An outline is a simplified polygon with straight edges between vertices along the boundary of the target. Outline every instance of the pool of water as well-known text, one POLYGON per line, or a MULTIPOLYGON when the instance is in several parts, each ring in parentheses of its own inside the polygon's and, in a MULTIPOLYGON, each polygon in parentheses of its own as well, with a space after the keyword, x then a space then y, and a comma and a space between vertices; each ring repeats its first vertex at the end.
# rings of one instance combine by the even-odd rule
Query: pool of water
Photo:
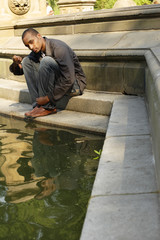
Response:
POLYGON ((0 239, 9 240, 31 240, 35 239, 54 240, 79 240, 88 202, 91 192, 98 164, 98 155, 95 151, 102 149, 104 139, 101 137, 67 130, 50 128, 3 117, 0 117, 0 239))

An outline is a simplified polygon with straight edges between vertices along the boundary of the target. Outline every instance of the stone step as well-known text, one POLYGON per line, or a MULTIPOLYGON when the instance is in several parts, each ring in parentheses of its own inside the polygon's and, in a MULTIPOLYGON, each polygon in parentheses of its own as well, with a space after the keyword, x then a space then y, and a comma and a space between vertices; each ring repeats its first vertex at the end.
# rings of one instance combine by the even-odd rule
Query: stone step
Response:
MULTIPOLYGON (((43 117, 39 117, 33 120, 35 123, 39 123, 45 125, 69 129, 76 130, 83 132, 96 134, 101 135, 105 135, 107 129, 109 118, 108 116, 99 115, 87 113, 78 112, 66 110, 62 110, 64 111, 60 111, 55 114, 50 115, 43 117)), ((1 106, 0 110, 0 114, 5 116, 14 117, 20 119, 25 120, 24 117, 25 112, 27 112, 31 110, 31 105, 26 103, 19 103, 15 101, 2 98, 0 98, 1 106)))
MULTIPOLYGON (((109 116, 111 111, 113 102, 114 100, 117 96, 117 94, 111 93, 99 92, 95 92, 86 90, 83 95, 71 98, 66 108, 66 110, 79 112, 96 114, 101 115, 107 115, 109 116)), ((0 98, 11 100, 22 103, 26 103, 31 104, 30 96, 28 90, 26 83, 7 79, 0 79, 0 98)))

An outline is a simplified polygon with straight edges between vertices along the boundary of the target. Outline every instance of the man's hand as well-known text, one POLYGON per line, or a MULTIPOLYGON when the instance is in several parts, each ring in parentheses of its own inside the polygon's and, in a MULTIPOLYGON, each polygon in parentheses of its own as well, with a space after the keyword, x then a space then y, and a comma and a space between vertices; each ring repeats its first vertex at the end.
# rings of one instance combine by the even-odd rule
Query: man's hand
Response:
POLYGON ((22 61, 22 57, 14 55, 13 58, 13 62, 19 66, 21 69, 22 67, 21 63, 22 61))

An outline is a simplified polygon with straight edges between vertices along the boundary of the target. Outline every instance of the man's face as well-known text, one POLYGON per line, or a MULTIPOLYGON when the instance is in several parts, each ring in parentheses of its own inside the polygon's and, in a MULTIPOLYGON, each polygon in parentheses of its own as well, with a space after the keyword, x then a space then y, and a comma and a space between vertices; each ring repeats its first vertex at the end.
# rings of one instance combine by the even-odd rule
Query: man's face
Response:
POLYGON ((27 32, 23 39, 23 41, 24 45, 34 52, 37 53, 41 50, 42 50, 43 44, 42 36, 39 34, 35 35, 37 36, 30 34, 32 33, 27 32))

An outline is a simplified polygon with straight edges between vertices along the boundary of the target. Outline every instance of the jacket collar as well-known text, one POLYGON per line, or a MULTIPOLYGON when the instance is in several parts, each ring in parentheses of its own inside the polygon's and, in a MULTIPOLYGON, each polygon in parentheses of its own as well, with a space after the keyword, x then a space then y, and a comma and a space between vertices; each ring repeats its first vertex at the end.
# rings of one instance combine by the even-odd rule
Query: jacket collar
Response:
POLYGON ((52 54, 51 48, 50 45, 50 40, 48 38, 44 37, 44 38, 46 42, 46 53, 45 51, 46 56, 51 56, 52 54))

